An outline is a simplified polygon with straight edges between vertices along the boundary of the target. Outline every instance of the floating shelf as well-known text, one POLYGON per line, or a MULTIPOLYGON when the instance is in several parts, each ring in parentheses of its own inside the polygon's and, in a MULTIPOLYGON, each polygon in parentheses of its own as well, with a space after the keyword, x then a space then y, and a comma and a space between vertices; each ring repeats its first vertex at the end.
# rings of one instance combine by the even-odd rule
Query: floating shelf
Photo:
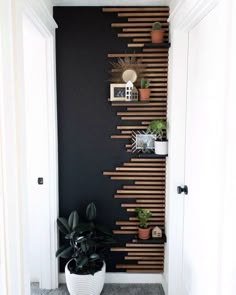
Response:
POLYGON ((137 237, 131 242, 138 244, 162 244, 166 243, 167 239, 165 234, 163 232, 163 234, 162 238, 154 238, 146 240, 144 240, 138 239, 137 237))
POLYGON ((138 156, 136 157, 143 158, 165 158, 169 155, 159 155, 152 153, 147 154, 149 153, 146 154, 144 153, 139 153, 134 155, 138 156))
POLYGON ((163 43, 145 43, 143 47, 146 48, 169 48, 171 47, 171 43, 165 42, 163 43))

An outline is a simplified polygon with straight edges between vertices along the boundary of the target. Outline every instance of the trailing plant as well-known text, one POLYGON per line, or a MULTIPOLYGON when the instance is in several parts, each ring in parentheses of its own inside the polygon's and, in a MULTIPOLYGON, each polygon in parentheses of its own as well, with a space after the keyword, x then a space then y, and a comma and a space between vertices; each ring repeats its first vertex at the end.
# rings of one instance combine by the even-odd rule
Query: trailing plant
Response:
POLYGON ((68 266, 71 273, 78 274, 94 274, 102 268, 105 255, 106 251, 110 244, 114 243, 114 239, 112 237, 112 233, 102 225, 96 225, 94 221, 96 217, 96 207, 94 203, 90 203, 86 209, 86 216, 87 222, 79 222, 79 216, 77 211, 73 211, 70 215, 68 219, 61 217, 57 218, 57 222, 59 229, 64 236, 65 241, 65 245, 61 246, 56 253, 56 257, 60 257, 68 259, 72 259, 71 260, 68 266))
POLYGON ((160 22, 155 22, 154 24, 153 22, 152 29, 153 30, 161 30, 162 27, 160 22))
POLYGON ((152 214, 149 210, 140 208, 136 208, 135 211, 136 215, 137 213, 137 217, 139 220, 139 227, 142 228, 148 228, 149 224, 148 225, 148 220, 152 215, 152 214))
POLYGON ((149 125, 147 129, 147 132, 149 132, 156 135, 158 140, 162 141, 163 139, 164 131, 166 130, 167 126, 166 122, 163 120, 155 120, 153 121, 149 124, 149 125))
POLYGON ((140 87, 141 85, 141 89, 148 89, 150 84, 150 81, 148 80, 146 80, 142 78, 141 80, 140 87))

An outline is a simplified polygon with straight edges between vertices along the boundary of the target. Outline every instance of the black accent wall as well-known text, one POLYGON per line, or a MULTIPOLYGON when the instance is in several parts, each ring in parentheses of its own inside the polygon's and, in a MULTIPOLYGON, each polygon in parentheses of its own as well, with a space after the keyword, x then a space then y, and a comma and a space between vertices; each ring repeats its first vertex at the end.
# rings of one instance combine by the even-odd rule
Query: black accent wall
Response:
MULTIPOLYGON (((77 209, 80 215, 83 216, 87 204, 92 201, 97 205, 98 222, 108 225, 111 229, 115 227, 115 221, 123 219, 125 212, 119 205, 119 200, 114 200, 113 196, 115 192, 121 185, 118 181, 112 182, 109 178, 102 175, 102 171, 112 171, 116 167, 130 158, 124 147, 125 142, 121 140, 111 140, 110 135, 115 133, 116 126, 120 124, 120 119, 116 116, 117 108, 112 108, 108 101, 109 93, 110 66, 107 56, 108 52, 127 52, 127 43, 123 39, 117 38, 111 28, 111 23, 118 20, 115 15, 102 13, 101 7, 54 7, 54 17, 58 25, 56 36, 57 73, 58 113, 59 157, 59 216, 68 216, 72 210, 77 209)), ((111 253, 111 257, 107 262, 107 271, 115 271, 115 264, 119 263, 119 254, 111 253)), ((61 262, 61 272, 65 263, 61 262)), ((118 239, 126 239, 122 237, 118 239)))

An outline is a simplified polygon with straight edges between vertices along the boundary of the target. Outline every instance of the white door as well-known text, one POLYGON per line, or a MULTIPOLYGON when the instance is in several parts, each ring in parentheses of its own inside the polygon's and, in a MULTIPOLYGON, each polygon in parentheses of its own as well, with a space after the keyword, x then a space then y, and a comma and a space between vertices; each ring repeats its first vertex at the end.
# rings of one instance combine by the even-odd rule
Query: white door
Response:
POLYGON ((223 171, 223 146, 224 142, 223 138, 224 118, 224 93, 225 81, 224 66, 225 58, 222 44, 223 40, 219 41, 220 29, 222 26, 220 15, 220 7, 218 6, 195 27, 189 34, 188 86, 187 91, 186 148, 185 177, 185 183, 188 187, 189 193, 185 196, 184 207, 184 228, 183 251, 183 277, 184 295, 217 295, 219 291, 220 267, 219 269, 220 257, 220 241, 222 217, 221 209, 224 178, 223 171))

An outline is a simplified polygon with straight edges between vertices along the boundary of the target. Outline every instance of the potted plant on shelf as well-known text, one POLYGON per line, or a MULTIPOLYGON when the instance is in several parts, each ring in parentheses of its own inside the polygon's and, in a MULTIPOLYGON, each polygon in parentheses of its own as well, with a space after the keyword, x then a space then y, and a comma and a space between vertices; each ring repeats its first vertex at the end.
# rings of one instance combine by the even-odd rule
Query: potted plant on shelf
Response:
POLYGON ((163 29, 162 31, 162 27, 160 23, 159 22, 155 22, 154 24, 153 22, 151 34, 152 43, 163 43, 164 31, 163 29))
POLYGON ((138 233, 139 239, 146 240, 150 238, 150 232, 151 228, 149 227, 148 220, 152 215, 152 214, 149 210, 140 208, 136 208, 135 211, 136 214, 139 221, 138 233))
POLYGON ((164 132, 167 128, 167 125, 165 121, 163 120, 153 120, 149 125, 147 132, 149 132, 156 135, 155 148, 155 154, 160 155, 167 155, 168 153, 168 144, 167 140, 163 140, 164 132))
POLYGON ((68 219, 60 217, 57 220, 58 227, 64 236, 66 243, 56 251, 56 257, 60 257, 70 259, 66 265, 65 270, 66 282, 68 290, 71 295, 100 295, 104 285, 106 265, 104 259, 105 252, 109 245, 114 242, 111 232, 107 230, 104 226, 99 225, 95 225, 94 220, 96 217, 96 209, 95 204, 91 203, 87 206, 86 213, 87 222, 79 222, 79 216, 77 211, 73 211, 70 215, 68 219))
POLYGON ((139 97, 140 101, 146 101, 150 99, 150 91, 149 87, 150 83, 149 81, 142 78, 141 81, 141 85, 140 83, 141 88, 139 90, 139 97))

